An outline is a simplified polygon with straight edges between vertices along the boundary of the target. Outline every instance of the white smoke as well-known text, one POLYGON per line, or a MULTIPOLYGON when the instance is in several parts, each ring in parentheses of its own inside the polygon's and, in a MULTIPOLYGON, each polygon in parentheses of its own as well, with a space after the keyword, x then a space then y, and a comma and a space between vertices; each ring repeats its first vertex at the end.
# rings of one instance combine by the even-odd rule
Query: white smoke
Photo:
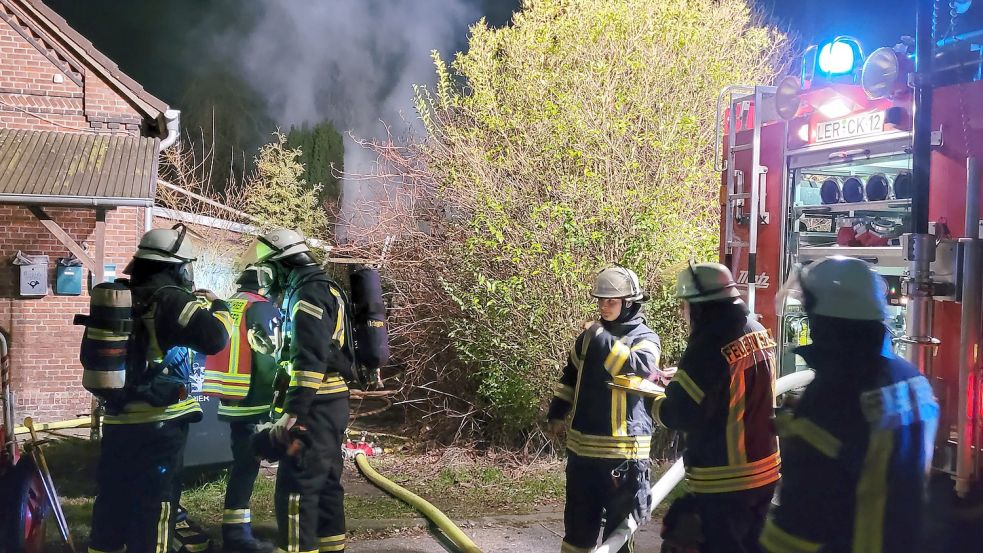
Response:
MULTIPOLYGON (((225 37, 239 49, 236 56, 247 79, 266 100, 268 112, 281 127, 330 119, 345 136, 349 130, 358 138, 384 138, 385 122, 397 133, 419 125, 413 102, 413 84, 430 85, 436 80, 430 52, 437 49, 446 57, 465 45, 467 28, 481 16, 477 0, 269 0, 256 4, 259 10, 253 26, 244 36, 225 37)), ((346 136, 345 169, 347 173, 368 174, 374 160, 346 136)), ((343 209, 360 191, 357 183, 345 182, 343 209)))

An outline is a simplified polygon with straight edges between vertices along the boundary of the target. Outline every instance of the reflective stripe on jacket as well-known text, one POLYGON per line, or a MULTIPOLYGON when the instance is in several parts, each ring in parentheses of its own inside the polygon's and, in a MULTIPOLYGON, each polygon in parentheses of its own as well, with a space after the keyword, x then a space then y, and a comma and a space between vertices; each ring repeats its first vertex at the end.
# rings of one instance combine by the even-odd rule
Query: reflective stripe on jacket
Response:
POLYGON ((674 378, 666 388, 666 394, 652 401, 653 419, 660 424, 686 433, 685 465, 688 488, 695 493, 725 493, 758 488, 779 481, 780 460, 777 441, 771 420, 774 408, 775 344, 767 330, 749 318, 743 304, 722 304, 706 308, 714 311, 702 315, 707 322, 695 326, 674 378))
POLYGON ((816 379, 807 387, 793 413, 781 415, 776 421, 782 440, 784 462, 780 506, 774 507, 760 539, 765 551, 780 553, 821 551, 826 552, 901 553, 919 551, 919 536, 927 481, 940 411, 930 385, 914 366, 901 358, 858 354, 854 347, 840 352, 808 345, 796 350, 816 372, 816 379))
POLYGON ((623 324, 594 324, 579 336, 570 352, 548 414, 549 419, 560 419, 571 413, 570 431, 567 436, 567 447, 569 451, 582 457, 614 459, 649 459, 653 424, 642 397, 607 387, 615 375, 629 375, 649 379, 657 379, 661 352, 659 336, 646 326, 643 318, 638 314, 623 324))

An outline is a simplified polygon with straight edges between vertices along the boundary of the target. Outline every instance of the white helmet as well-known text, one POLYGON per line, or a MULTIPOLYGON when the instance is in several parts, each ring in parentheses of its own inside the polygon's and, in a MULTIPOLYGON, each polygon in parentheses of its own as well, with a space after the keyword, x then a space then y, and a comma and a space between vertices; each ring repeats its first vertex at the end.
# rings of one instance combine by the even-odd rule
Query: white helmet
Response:
POLYGON ((835 318, 868 321, 884 321, 887 317, 887 285, 883 278, 866 262, 856 258, 841 256, 832 256, 820 260, 804 268, 794 271, 778 296, 783 300, 788 297, 799 300, 808 309, 806 313, 835 318))
POLYGON ((300 253, 309 252, 305 237, 299 231, 286 229, 278 229, 258 236, 243 256, 243 262, 247 265, 252 265, 268 261, 276 261, 300 253))
POLYGON ((717 263, 703 263, 695 264, 690 261, 687 267, 680 272, 677 279, 676 298, 691 303, 699 303, 739 297, 740 293, 734 280, 731 271, 724 265, 717 263))
POLYGON ((592 296, 596 298, 610 298, 623 299, 629 301, 639 301, 644 299, 644 294, 642 290, 638 276, 631 269, 618 265, 603 269, 597 276, 592 291, 592 296))
POLYGON ((141 237, 134 258, 171 263, 188 263, 196 260, 196 251, 190 240, 186 238, 187 228, 182 224, 178 224, 170 229, 154 229, 147 232, 141 237))

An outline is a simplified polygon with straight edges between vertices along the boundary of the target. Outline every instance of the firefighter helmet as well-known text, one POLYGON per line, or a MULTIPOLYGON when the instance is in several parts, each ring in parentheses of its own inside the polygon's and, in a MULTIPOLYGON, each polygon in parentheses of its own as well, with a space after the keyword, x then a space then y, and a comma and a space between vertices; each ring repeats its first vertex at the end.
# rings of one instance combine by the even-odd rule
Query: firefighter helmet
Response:
POLYGON ((244 255, 244 260, 247 266, 269 261, 277 261, 296 254, 309 252, 305 237, 299 231, 286 229, 278 229, 257 236, 255 240, 244 255))
POLYGON ((274 274, 273 269, 267 266, 259 265, 248 265, 240 275, 236 282, 240 287, 252 289, 269 289, 274 279, 274 274))
POLYGON ((704 263, 694 264, 691 260, 687 267, 678 274, 676 290, 676 298, 691 303, 699 303, 739 297, 740 293, 734 280, 731 271, 724 265, 717 263, 704 263))
POLYGON ((883 278, 866 261, 844 256, 834 256, 825 258, 802 269, 797 278, 804 296, 803 303, 808 314, 853 320, 882 321, 887 318, 887 286, 883 278))
POLYGON ((596 298, 615 298, 630 301, 639 301, 644 299, 639 279, 635 272, 623 266, 615 265, 602 270, 597 276, 592 291, 592 296, 596 298))
POLYGON ((189 263, 196 260, 196 254, 194 246, 186 236, 187 229, 184 225, 179 223, 170 229, 154 229, 145 233, 141 238, 134 258, 169 263, 189 263))

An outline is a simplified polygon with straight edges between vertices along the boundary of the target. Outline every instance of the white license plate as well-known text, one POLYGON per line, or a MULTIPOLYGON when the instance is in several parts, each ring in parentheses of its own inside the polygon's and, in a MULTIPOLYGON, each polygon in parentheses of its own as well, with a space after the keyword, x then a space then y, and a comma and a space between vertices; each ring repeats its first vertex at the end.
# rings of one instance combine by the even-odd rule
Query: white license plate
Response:
POLYGON ((831 121, 818 123, 815 130, 816 142, 824 142, 845 139, 879 133, 883 131, 884 123, 884 111, 871 112, 831 121))

